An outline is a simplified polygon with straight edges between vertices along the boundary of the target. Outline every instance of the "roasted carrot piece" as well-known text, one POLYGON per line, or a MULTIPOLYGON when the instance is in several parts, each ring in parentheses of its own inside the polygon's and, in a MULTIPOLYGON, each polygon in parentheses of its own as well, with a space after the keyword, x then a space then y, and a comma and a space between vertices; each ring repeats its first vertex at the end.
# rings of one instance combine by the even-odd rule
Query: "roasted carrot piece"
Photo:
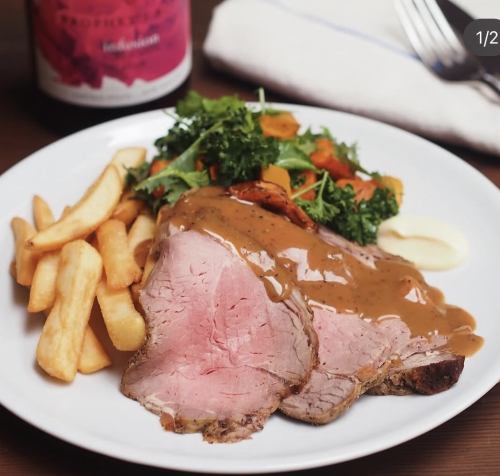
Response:
POLYGON ((261 180, 273 183, 278 185, 282 187, 286 191, 288 195, 291 195, 290 175, 287 170, 281 167, 270 164, 268 167, 262 168, 261 173, 261 180))
POLYGON ((317 149, 313 152, 312 152, 310 156, 311 160, 316 167, 320 169, 327 169, 328 166, 333 157, 331 153, 329 151, 317 149))
POLYGON ((336 155, 335 145, 329 138, 319 138, 315 140, 316 149, 310 156, 312 162, 317 168, 327 170, 333 179, 341 179, 345 178, 349 179, 354 178, 354 174, 349 165, 341 161, 336 155))
POLYGON ((300 126, 292 114, 288 112, 283 112, 271 115, 267 114, 260 115, 259 122, 264 136, 269 137, 274 137, 280 139, 286 139, 293 138, 296 134, 300 126))
POLYGON ((401 205, 403 197, 404 189, 403 184, 401 180, 395 177, 389 176, 381 176, 380 182, 384 187, 388 188, 393 192, 396 199, 398 205, 401 205))
MULTIPOLYGON (((160 172, 166 168, 170 163, 170 161, 166 159, 157 159, 152 162, 149 173, 150 176, 158 174, 160 172)), ((163 186, 159 186, 154 190, 152 194, 157 198, 159 198, 163 195, 165 191, 163 186)))
POLYGON ((170 161, 166 159, 158 159, 153 161, 150 168, 149 173, 150 176, 155 175, 164 169, 169 165, 170 161))
POLYGON ((342 179, 344 178, 349 179, 354 177, 354 174, 349 165, 342 162, 337 158, 329 152, 325 150, 317 150, 312 153, 310 157, 312 162, 317 168, 327 170, 333 179, 342 179))
POLYGON ((359 178, 352 179, 341 179, 336 182, 336 185, 342 188, 348 185, 351 185, 355 193, 355 199, 358 203, 362 200, 368 200, 372 197, 374 193, 377 188, 377 183, 373 180, 368 180, 366 181, 359 178))
MULTIPOLYGON (((315 183, 317 180, 317 176, 315 172, 310 170, 306 170, 299 174, 299 177, 302 177, 304 180, 303 184, 292 191, 294 195, 301 192, 300 191, 315 183)), ((300 195, 300 198, 304 200, 314 200, 316 197, 316 190, 313 189, 300 195)))
POLYGON ((330 139, 326 138, 319 138, 315 140, 316 149, 319 150, 331 153, 333 155, 335 151, 335 148, 333 143, 330 139))

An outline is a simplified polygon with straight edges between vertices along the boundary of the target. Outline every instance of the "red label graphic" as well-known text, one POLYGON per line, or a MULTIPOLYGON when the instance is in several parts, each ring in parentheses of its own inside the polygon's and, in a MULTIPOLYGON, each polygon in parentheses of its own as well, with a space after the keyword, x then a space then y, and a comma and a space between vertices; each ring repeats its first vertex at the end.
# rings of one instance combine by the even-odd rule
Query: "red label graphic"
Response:
POLYGON ((34 3, 33 19, 35 40, 39 51, 59 76, 59 81, 65 84, 75 86, 86 84, 94 88, 101 88, 104 76, 114 78, 129 86, 137 79, 150 81, 164 76, 178 66, 185 56, 190 40, 190 27, 189 0, 40 0, 34 3))

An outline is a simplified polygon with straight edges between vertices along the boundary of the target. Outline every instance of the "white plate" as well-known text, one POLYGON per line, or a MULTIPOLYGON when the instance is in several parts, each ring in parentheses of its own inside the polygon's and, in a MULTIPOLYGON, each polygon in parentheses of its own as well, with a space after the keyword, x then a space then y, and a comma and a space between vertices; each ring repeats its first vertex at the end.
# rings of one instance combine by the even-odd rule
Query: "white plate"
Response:
POLYGON ((470 244, 470 257, 464 265, 454 271, 426 274, 428 281, 444 290, 449 301, 467 309, 477 318, 479 334, 485 337, 485 345, 479 353, 467 360, 461 380, 451 390, 434 396, 364 397, 336 422, 320 427, 296 423, 276 415, 250 440, 236 444, 210 445, 203 442, 199 434, 180 435, 164 432, 155 416, 118 391, 121 369, 116 367, 88 376, 79 375, 71 385, 57 384, 45 378, 35 365, 34 353, 43 320, 41 316, 28 316, 25 310, 26 292, 14 286, 8 271, 13 251, 13 240, 8 225, 13 215, 31 217, 31 197, 35 192, 46 198, 56 212, 75 201, 96 176, 117 148, 130 145, 151 146, 154 139, 165 132, 172 120, 159 111, 136 115, 97 126, 68 137, 33 154, 0 177, 1 228, 0 288, 0 402, 20 417, 41 429, 64 440, 97 452, 134 462, 168 468, 205 472, 238 473, 281 471, 313 467, 344 461, 386 449, 426 432, 451 418, 473 403, 497 383, 500 377, 500 302, 498 288, 500 281, 500 220, 500 194, 497 188, 473 168, 446 151, 420 138, 387 125, 351 115, 310 107, 283 105, 293 111, 302 125, 329 126, 335 136, 348 142, 358 141, 362 165, 401 177, 405 184, 404 212, 428 215, 450 222, 464 232, 470 244))

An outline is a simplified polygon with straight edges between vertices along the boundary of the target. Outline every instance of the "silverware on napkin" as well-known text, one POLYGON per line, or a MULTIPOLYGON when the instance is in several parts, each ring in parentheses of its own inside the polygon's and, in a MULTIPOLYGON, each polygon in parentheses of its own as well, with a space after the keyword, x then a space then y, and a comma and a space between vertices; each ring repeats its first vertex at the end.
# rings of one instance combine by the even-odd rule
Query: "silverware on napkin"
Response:
POLYGON ((402 25, 415 51, 425 66, 440 78, 451 81, 480 81, 488 86, 500 96, 500 80, 488 72, 484 68, 473 55, 469 53, 447 19, 436 0, 394 0, 395 7, 402 25))

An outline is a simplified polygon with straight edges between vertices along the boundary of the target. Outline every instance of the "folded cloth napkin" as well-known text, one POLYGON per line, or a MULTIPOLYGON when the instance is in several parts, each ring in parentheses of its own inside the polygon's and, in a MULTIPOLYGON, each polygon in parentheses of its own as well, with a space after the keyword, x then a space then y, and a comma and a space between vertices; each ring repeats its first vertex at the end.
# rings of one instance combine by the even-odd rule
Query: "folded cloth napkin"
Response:
MULTIPOLYGON (((415 55, 399 22, 392 0, 226 0, 215 9, 203 50, 215 67, 228 71, 300 100, 349 111, 391 123, 434 139, 465 146, 500 156, 500 101, 487 95, 472 83, 454 83, 441 80, 428 71, 415 55)), ((500 0, 457 0, 457 3, 476 17, 500 18, 500 0)))

